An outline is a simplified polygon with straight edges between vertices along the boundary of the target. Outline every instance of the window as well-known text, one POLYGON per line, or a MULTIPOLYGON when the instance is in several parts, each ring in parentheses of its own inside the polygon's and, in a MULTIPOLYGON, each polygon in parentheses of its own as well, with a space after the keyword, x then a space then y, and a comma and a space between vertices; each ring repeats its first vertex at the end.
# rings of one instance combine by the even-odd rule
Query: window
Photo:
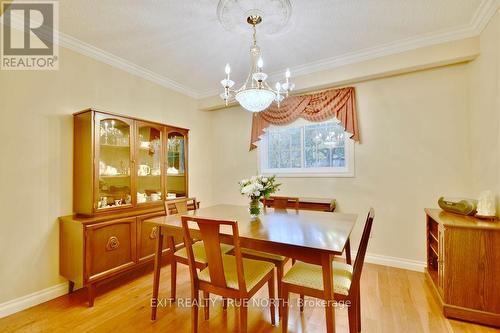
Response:
POLYGON ((271 127, 265 132, 259 145, 259 156, 260 172, 264 174, 276 174, 280 176, 299 177, 307 176, 312 177, 330 176, 337 177, 354 177, 354 144, 340 124, 335 121, 330 121, 319 123, 313 123, 300 120, 291 125, 284 127, 275 126, 271 127))

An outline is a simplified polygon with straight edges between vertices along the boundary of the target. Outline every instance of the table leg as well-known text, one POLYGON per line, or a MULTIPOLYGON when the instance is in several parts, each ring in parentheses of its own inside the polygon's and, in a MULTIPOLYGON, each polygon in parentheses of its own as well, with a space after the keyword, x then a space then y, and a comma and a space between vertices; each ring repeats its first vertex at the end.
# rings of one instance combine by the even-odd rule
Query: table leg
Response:
POLYGON ((334 299, 333 278, 332 261, 332 257, 328 254, 322 254, 322 263, 323 279, 324 291, 325 309, 326 319, 327 333, 335 333, 335 314, 334 299))
POLYGON ((346 263, 350 265, 352 264, 351 257, 350 239, 351 238, 348 238, 346 243, 345 247, 346 263))
POLYGON ((156 320, 157 307, 159 290, 159 285, 161 265, 162 256, 163 238, 164 237, 161 228, 161 226, 157 226, 158 229, 156 243, 156 248, 154 266, 153 284, 152 303, 151 302, 152 307, 151 320, 156 320))

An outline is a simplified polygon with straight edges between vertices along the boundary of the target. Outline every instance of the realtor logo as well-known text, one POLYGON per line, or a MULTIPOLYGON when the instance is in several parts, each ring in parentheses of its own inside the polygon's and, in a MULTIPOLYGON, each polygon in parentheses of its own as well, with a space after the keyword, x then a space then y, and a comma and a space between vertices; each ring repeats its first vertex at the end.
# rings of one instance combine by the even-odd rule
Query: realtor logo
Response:
POLYGON ((20 2, 18 1, 14 3, 5 1, 1 3, 2 9, 1 42, 0 69, 5 70, 54 70, 58 69, 58 34, 56 33, 58 26, 58 3, 54 1, 20 2))

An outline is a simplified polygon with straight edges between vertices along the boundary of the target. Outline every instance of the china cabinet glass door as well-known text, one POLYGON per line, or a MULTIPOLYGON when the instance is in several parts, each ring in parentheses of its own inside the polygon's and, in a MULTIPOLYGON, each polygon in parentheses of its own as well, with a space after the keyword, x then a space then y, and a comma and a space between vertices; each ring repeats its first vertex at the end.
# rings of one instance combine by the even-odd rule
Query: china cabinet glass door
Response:
POLYGON ((98 142, 97 148, 97 155, 99 163, 97 172, 99 181, 97 185, 97 210, 104 210, 112 208, 127 207, 132 206, 131 153, 131 127, 132 121, 116 117, 106 117, 102 115, 96 115, 96 121, 98 133, 96 133, 98 142))
POLYGON ((186 136, 182 133, 174 131, 167 133, 167 152, 166 157, 167 171, 166 169, 167 177, 166 183, 167 193, 167 199, 172 199, 178 197, 186 197, 187 195, 186 161, 186 136))
POLYGON ((138 125, 136 154, 137 174, 137 204, 142 204, 162 201, 162 179, 161 175, 162 171, 161 164, 162 166, 162 128, 146 123, 139 122, 138 125))

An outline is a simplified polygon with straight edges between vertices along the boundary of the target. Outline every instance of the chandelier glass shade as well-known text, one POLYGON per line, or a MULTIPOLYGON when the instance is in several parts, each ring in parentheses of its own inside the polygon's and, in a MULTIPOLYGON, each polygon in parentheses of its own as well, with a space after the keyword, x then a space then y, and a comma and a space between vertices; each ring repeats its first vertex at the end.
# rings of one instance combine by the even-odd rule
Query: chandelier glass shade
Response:
POLYGON ((275 88, 272 88, 267 82, 268 75, 263 72, 263 60, 260 47, 257 45, 256 36, 256 26, 262 22, 262 17, 258 15, 252 15, 247 18, 247 22, 253 27, 253 44, 250 50, 251 60, 251 67, 250 72, 244 84, 238 89, 233 89, 235 82, 230 79, 230 75, 231 69, 228 63, 225 68, 226 77, 221 81, 224 91, 220 96, 225 102, 226 106, 235 99, 245 109, 252 112, 260 112, 265 110, 275 101, 279 107, 281 101, 288 96, 289 92, 293 90, 294 84, 290 82, 290 71, 287 69, 285 73, 285 81, 282 83, 276 81, 275 88))
POLYGON ((239 103, 242 107, 249 111, 254 112, 259 112, 264 110, 268 108, 276 98, 275 92, 265 89, 261 89, 251 88, 249 89, 243 90, 237 93, 236 94, 235 98, 239 103))

